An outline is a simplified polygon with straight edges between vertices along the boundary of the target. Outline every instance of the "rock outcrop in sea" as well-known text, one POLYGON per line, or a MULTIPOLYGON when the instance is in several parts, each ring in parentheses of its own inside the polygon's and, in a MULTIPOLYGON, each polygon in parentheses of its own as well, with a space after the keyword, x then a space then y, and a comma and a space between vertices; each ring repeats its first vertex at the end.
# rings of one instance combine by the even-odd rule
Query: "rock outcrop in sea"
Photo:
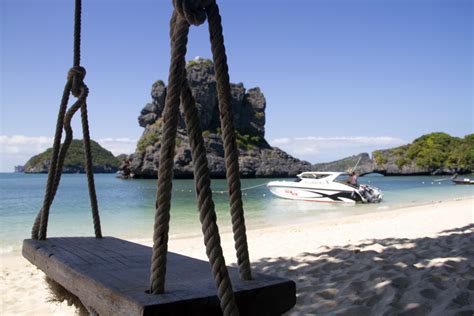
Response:
POLYGON ((18 166, 14 166, 14 173, 22 173, 26 170, 25 169, 23 165, 16 165, 18 166))
MULTIPOLYGON (((257 177, 285 177, 294 176, 303 171, 311 170, 311 164, 293 157, 278 148, 271 147, 265 139, 265 115, 266 101, 262 91, 258 87, 246 89, 242 83, 231 83, 232 107, 234 115, 234 123, 239 151, 239 160, 241 176, 246 178, 257 177)), ((214 67, 212 61, 200 58, 188 62, 187 67, 188 79, 197 107, 206 148, 211 177, 216 178, 225 178, 225 167, 223 143, 221 137, 221 133, 214 67)), ((125 178, 156 178, 159 159, 162 117, 167 89, 163 81, 159 80, 153 84, 151 93, 152 101, 143 108, 138 118, 139 125, 145 129, 137 144, 135 153, 125 159, 120 169, 121 176, 125 178)), ((183 116, 181 115, 177 134, 174 167, 174 177, 179 178, 193 178, 193 171, 190 147, 183 116)))

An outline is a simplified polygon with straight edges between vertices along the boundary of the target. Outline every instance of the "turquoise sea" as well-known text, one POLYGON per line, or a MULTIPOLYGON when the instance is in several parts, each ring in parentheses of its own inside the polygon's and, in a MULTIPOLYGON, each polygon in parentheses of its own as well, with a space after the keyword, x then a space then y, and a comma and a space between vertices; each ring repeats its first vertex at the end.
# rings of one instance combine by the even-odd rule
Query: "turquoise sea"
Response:
MULTIPOLYGON (((474 196, 474 186, 453 185, 448 177, 434 176, 392 177, 374 176, 359 177, 360 183, 366 183, 382 189, 384 193, 384 200, 381 204, 365 205, 355 205, 333 204, 285 200, 274 197, 265 186, 244 190, 244 207, 248 229, 301 222, 309 219, 318 220, 348 216, 361 213, 382 212, 406 206, 464 197, 474 196)), ((112 174, 96 174, 95 178, 103 233, 129 239, 151 239, 152 233, 156 187, 156 180, 119 180, 112 174)), ((47 175, 41 174, 28 174, 0 173, 0 254, 20 251, 22 239, 29 238, 33 221, 42 203, 47 175)), ((65 174, 63 178, 50 213, 48 236, 93 236, 92 222, 85 174, 65 174)), ((201 234, 195 199, 193 180, 175 180, 171 214, 170 238, 201 234)), ((231 230, 229 211, 227 199, 225 180, 212 180, 219 227, 221 232, 231 230)), ((266 183, 273 179, 243 179, 242 184, 243 189, 266 183)))

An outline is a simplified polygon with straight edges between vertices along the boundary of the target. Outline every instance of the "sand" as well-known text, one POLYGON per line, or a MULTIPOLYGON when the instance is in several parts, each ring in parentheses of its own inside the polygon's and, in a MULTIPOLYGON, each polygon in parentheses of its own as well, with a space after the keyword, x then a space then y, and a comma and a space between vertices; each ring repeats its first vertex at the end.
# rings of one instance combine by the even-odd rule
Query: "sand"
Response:
MULTIPOLYGON (((317 314, 344 315, 474 315, 474 198, 468 198, 360 215, 356 215, 339 220, 309 221, 302 224, 271 227, 248 231, 249 249, 254 271, 274 274, 294 280, 297 285, 297 304, 287 315, 317 314)), ((51 295, 42 272, 36 269, 18 254, 1 256, 1 296, 0 315, 77 315, 77 309, 66 302, 51 302, 51 295)), ((206 260, 202 238, 194 238, 172 239, 169 246, 170 250, 206 260)), ((228 264, 235 264, 232 234, 222 234, 222 244, 228 264)), ((145 244, 150 244, 150 240, 139 240, 145 244)))

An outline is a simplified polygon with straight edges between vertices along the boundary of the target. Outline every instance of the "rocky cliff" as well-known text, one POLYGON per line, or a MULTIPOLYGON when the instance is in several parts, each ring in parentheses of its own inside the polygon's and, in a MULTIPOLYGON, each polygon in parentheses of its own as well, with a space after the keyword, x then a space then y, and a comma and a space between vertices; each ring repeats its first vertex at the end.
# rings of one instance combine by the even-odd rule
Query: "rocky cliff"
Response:
MULTIPOLYGON (((100 146, 97 142, 91 140, 91 148, 93 159, 93 171, 96 173, 116 173, 120 164, 120 160, 117 158, 109 151, 100 146)), ((63 173, 85 173, 85 164, 83 142, 82 140, 73 140, 69 148, 64 162, 63 173)), ((34 156, 28 160, 24 167, 24 173, 46 173, 48 172, 52 157, 52 147, 43 152, 34 156)))
POLYGON ((463 138, 453 137, 445 133, 431 133, 415 139, 412 143, 394 148, 374 151, 371 159, 369 154, 365 153, 345 158, 334 162, 318 164, 314 165, 314 169, 320 171, 346 171, 354 166, 360 156, 362 158, 356 171, 361 174, 374 173, 372 172, 388 175, 423 175, 446 174, 465 174, 474 172, 474 134, 467 135, 463 138))
MULTIPOLYGON (((232 98, 231 103, 234 115, 234 125, 236 129, 240 168, 242 177, 284 177, 293 176, 312 167, 310 163, 296 159, 278 148, 271 147, 265 139, 265 116, 266 100, 259 87, 246 89, 242 83, 231 83, 231 90, 232 98)), ((194 59, 187 64, 188 81, 195 99, 205 142, 210 171, 213 178, 225 178, 225 171, 224 152, 220 126, 214 67, 211 61, 203 59, 194 59)), ((151 93, 152 101, 143 107, 137 122, 145 129, 137 144, 136 152, 126 159, 120 169, 123 178, 156 178, 159 156, 162 116, 166 95, 166 85, 160 80, 153 84, 151 93)), ((193 172, 189 142, 183 117, 181 114, 178 130, 174 169, 175 178, 192 178, 193 172)))

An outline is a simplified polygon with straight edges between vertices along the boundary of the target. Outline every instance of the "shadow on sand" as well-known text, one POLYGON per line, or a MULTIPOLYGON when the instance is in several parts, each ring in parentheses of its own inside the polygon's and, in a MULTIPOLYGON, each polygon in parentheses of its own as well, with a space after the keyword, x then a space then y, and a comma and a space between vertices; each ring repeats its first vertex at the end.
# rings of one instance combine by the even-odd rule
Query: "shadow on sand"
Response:
POLYGON ((297 305, 286 314, 291 315, 313 314, 324 315, 461 315, 474 316, 474 224, 459 228, 440 232, 435 238, 403 239, 392 238, 368 240, 358 245, 349 245, 341 247, 319 247, 315 253, 304 253, 296 257, 265 258, 253 264, 254 271, 277 275, 293 279, 297 285, 297 305))
MULTIPOLYGON (((440 232, 435 238, 401 239, 392 238, 368 240, 360 244, 329 248, 323 246, 313 253, 303 253, 296 257, 265 258, 253 264, 254 271, 271 274, 293 279, 297 285, 297 305, 286 314, 291 315, 313 314, 322 315, 441 315, 474 316, 474 224, 459 228, 440 232)), ((50 301, 65 301, 77 307, 80 315, 88 314, 78 299, 55 282, 47 279, 51 292, 50 301)))

